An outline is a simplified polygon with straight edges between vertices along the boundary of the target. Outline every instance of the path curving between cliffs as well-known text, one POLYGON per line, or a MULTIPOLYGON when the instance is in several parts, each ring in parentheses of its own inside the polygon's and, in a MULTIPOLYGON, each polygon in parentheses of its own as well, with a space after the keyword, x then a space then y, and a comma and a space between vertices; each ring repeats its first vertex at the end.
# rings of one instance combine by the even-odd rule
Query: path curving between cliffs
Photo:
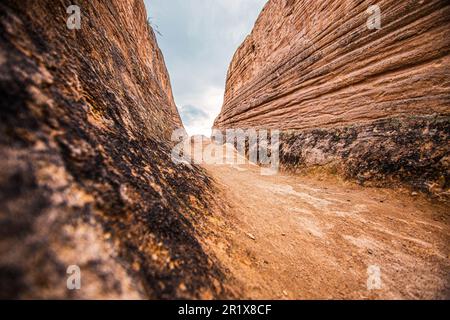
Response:
POLYGON ((271 176, 262 176, 257 165, 212 165, 202 164, 215 180, 230 207, 227 211, 228 228, 218 227, 223 238, 206 244, 230 275, 232 288, 241 288, 240 294, 243 298, 258 299, 304 299, 323 298, 346 299, 397 299, 402 298, 421 299, 450 298, 450 252, 448 246, 450 242, 450 230, 445 206, 431 203, 420 195, 411 195, 408 191, 363 187, 328 176, 305 177, 281 173, 271 176), (370 282, 373 290, 368 290, 368 280, 373 281, 373 272, 379 268, 381 282, 370 282))

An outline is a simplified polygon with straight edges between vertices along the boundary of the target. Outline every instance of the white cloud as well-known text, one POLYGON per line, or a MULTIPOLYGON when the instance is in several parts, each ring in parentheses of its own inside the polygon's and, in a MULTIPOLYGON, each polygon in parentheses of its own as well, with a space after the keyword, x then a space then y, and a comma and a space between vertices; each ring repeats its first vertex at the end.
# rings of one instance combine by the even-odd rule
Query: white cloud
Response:
POLYGON ((183 120, 186 129, 189 135, 199 134, 203 134, 207 136, 210 136, 213 123, 221 108, 223 100, 224 89, 213 86, 205 86, 204 91, 194 91, 182 97, 183 105, 180 109, 180 113, 183 113, 183 109, 187 106, 194 106, 202 110, 207 116, 205 117, 200 117, 195 121, 188 121, 183 120))
POLYGON ((201 134, 210 135, 211 129, 214 119, 220 111, 222 105, 227 69, 235 51, 251 30, 257 17, 267 0, 145 0, 149 17, 151 17, 152 22, 163 35, 158 37, 158 42, 164 55, 171 79, 175 100, 181 111, 184 106, 193 106, 204 111, 209 117, 184 124, 189 134, 201 134))

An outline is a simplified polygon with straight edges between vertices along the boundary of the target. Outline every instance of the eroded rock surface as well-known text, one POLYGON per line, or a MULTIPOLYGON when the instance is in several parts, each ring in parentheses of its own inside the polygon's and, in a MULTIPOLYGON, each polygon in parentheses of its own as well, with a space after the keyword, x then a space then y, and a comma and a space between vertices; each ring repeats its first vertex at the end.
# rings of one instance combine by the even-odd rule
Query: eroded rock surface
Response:
POLYGON ((384 184, 388 181, 401 181, 421 190, 448 197, 449 180, 450 94, 450 6, 446 0, 418 1, 404 1, 386 0, 377 2, 381 11, 381 29, 369 29, 366 21, 372 16, 366 11, 373 3, 369 1, 270 0, 263 9, 252 32, 238 49, 229 67, 224 104, 221 112, 215 122, 215 127, 222 130, 228 128, 268 128, 283 130, 281 153, 282 166, 295 170, 318 165, 332 169, 362 182, 369 181, 384 184))
POLYGON ((0 5, 0 241, 0 297, 9 298, 201 298, 222 297, 225 293, 221 284, 224 276, 214 261, 202 248, 201 239, 208 231, 203 221, 219 210, 212 196, 215 187, 201 168, 173 164, 170 157, 171 147, 170 136, 173 130, 182 126, 172 95, 168 74, 154 34, 148 23, 143 2, 137 0, 79 1, 81 12, 81 30, 69 30, 66 25, 70 1, 41 0, 37 1, 2 1, 0 5), (81 289, 70 291, 66 286, 68 265, 78 265, 81 270, 81 289))

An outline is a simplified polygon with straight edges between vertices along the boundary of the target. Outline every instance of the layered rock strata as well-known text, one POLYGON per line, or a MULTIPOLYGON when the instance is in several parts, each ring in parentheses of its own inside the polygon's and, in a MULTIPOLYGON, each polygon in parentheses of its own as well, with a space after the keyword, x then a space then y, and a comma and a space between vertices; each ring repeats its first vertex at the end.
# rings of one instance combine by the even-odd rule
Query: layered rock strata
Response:
POLYGON ((418 1, 413 0, 403 1, 385 0, 377 2, 380 15, 380 29, 372 28, 377 10, 370 1, 356 1, 270 0, 263 9, 251 33, 237 50, 229 67, 223 108, 214 125, 216 129, 240 128, 282 129, 281 162, 284 167, 296 170, 318 165, 364 182, 383 184, 399 181, 432 194, 448 196, 450 149, 449 145, 450 129, 450 4, 444 0, 418 1))

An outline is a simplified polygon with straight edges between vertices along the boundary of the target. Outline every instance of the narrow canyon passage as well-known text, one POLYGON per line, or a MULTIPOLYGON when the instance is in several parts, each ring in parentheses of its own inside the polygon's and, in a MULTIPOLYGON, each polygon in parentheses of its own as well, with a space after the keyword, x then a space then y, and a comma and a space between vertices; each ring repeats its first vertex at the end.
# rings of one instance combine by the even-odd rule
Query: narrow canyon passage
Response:
POLYGON ((448 245, 450 238, 445 206, 431 203, 420 195, 413 196, 409 192, 386 189, 362 187, 356 184, 341 181, 329 176, 311 177, 297 176, 281 173, 271 176, 262 176, 257 165, 210 165, 202 164, 214 178, 230 206, 226 219, 229 226, 223 232, 227 241, 216 240, 208 245, 234 280, 233 288, 241 287, 243 298, 260 299, 275 298, 298 299, 325 298, 448 298, 450 294, 449 278, 450 266, 448 245), (379 268, 381 279, 380 289, 368 290, 367 282, 371 268, 379 268))
POLYGON ((450 14, 449 0, 411 1, 382 0, 375 4, 370 1, 262 0, 244 1, 164 1, 122 0, 96 1, 41 0, 31 1, 6 0, 0 2, 0 261, 0 299, 274 299, 345 299, 450 298, 450 14), (204 143, 231 141, 229 131, 239 140, 241 132, 246 136, 245 149, 257 151, 259 160, 278 154, 274 163, 287 170, 304 170, 302 175, 283 172, 267 176, 255 165, 215 165, 186 161, 187 151, 199 136, 204 143))

